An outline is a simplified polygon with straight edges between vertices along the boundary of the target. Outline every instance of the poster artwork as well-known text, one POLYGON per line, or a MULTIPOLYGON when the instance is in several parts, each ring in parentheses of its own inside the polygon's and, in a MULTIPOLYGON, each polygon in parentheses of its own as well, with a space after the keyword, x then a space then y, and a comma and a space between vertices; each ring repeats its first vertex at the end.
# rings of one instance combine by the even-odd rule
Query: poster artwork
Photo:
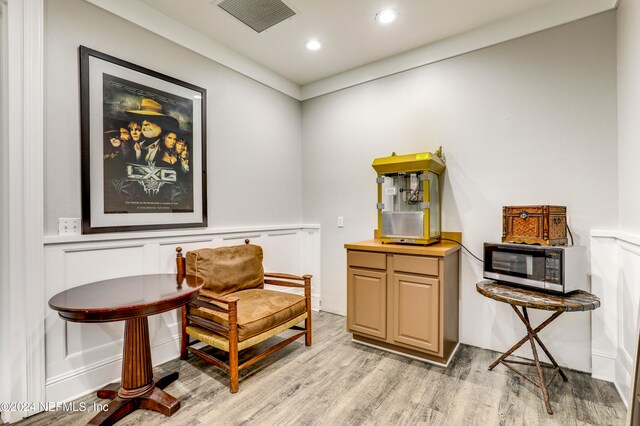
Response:
POLYGON ((104 214, 141 213, 192 213, 194 209, 193 178, 192 169, 193 125, 194 115, 193 100, 103 73, 103 114, 104 214))

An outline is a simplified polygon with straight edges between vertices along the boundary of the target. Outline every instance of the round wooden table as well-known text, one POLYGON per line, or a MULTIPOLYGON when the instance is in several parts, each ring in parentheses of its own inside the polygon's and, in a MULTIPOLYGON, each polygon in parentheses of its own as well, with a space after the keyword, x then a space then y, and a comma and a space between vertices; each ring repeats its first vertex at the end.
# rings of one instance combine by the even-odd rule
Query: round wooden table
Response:
POLYGON ((91 283, 64 291, 52 297, 49 301, 50 308, 59 312, 60 317, 68 321, 86 323, 125 321, 121 382, 111 384, 96 392, 98 397, 112 399, 107 409, 94 417, 88 424, 112 424, 136 409, 143 408, 160 412, 166 416, 174 414, 180 408, 180 401, 161 390, 179 377, 177 371, 154 379, 151 357, 148 322, 147 317, 178 308, 196 299, 204 281, 199 277, 170 274, 157 274, 119 278, 91 283))
POLYGON ((485 280, 476 284, 477 291, 485 296, 510 305, 524 324, 528 334, 501 356, 488 368, 491 372, 498 364, 502 364, 528 381, 541 390, 548 414, 553 414, 548 394, 547 387, 559 372, 564 382, 568 381, 566 376, 540 338, 538 333, 564 312, 594 310, 600 306, 600 300, 596 296, 585 291, 579 290, 563 295, 551 294, 502 284, 489 280, 485 280), (509 356, 528 340, 530 341, 534 359, 534 363, 515 360, 506 360, 509 356), (550 317, 534 329, 530 323, 527 308, 555 311, 550 317), (537 373, 537 381, 532 380, 509 364, 515 364, 535 366, 537 373), (535 343, 536 341, 552 363, 551 365, 539 361, 535 343), (542 368, 553 369, 553 376, 545 383, 542 368), (517 306, 522 307, 522 314, 517 306))

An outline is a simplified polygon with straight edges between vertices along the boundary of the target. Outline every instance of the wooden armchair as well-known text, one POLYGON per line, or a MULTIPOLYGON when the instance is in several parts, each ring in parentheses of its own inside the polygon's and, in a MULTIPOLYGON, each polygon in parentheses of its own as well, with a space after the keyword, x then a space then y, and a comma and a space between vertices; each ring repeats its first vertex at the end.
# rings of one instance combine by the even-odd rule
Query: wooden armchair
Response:
POLYGON ((245 245, 215 248, 206 248, 188 252, 184 259, 181 247, 177 248, 177 274, 196 275, 205 279, 205 283, 197 300, 182 308, 181 343, 181 359, 187 359, 189 351, 230 374, 230 393, 237 393, 239 386, 239 370, 252 365, 304 335, 306 347, 312 344, 310 287, 312 275, 299 276, 275 273, 264 273, 262 264, 263 252, 261 247, 249 244, 249 240, 245 240, 245 245), (287 329, 302 330, 239 365, 238 352, 264 341, 287 329), (228 363, 191 346, 199 341, 228 353, 228 363), (304 288, 304 296, 264 289, 264 284, 291 287, 304 288), (304 329, 295 325, 305 321, 304 329), (196 340, 190 342, 190 337, 196 340))

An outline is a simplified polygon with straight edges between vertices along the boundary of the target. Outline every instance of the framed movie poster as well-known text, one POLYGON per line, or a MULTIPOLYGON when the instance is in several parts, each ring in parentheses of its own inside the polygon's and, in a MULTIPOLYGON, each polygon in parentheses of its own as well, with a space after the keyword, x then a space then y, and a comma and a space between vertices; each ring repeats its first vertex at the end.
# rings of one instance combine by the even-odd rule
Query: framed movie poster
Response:
POLYGON ((204 89, 80 45, 82 196, 83 233, 91 233, 195 227, 206 227, 206 93, 204 89))

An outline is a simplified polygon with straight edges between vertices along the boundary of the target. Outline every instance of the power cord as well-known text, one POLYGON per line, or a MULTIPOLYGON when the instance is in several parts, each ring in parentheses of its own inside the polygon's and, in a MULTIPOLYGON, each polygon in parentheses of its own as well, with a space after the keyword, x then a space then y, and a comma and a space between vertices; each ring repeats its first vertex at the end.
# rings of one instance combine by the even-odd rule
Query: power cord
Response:
POLYGON ((465 250, 473 257, 477 260, 482 263, 484 263, 484 261, 475 255, 465 246, 460 242, 452 239, 444 238, 439 238, 442 240, 454 242, 458 244, 465 250))
POLYGON ((574 246, 574 241, 573 236, 569 227, 567 223, 566 226, 566 227, 570 237, 571 241, 571 246, 574 246))

